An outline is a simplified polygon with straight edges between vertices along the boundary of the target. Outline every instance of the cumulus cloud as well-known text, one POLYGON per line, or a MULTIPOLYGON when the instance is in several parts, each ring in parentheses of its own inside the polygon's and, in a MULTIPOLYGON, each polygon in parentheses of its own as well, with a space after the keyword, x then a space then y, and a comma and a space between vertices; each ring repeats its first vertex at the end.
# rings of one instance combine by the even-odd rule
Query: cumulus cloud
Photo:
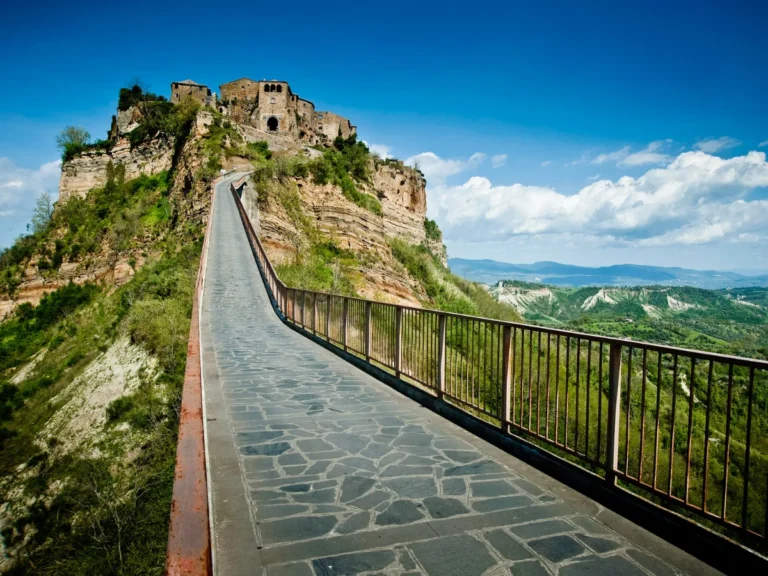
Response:
POLYGON ((765 153, 754 151, 742 156, 726 159, 699 151, 683 152, 664 167, 651 169, 637 179, 626 175, 615 181, 604 179, 590 183, 573 195, 565 195, 550 187, 516 184, 500 186, 483 177, 473 176, 459 186, 434 185, 428 189, 431 217, 437 218, 447 238, 468 242, 503 241, 514 237, 563 235, 597 239, 603 243, 643 246, 675 244, 702 244, 718 240, 741 241, 768 240, 768 199, 750 199, 750 193, 757 188, 768 187, 768 164, 765 153))
POLYGON ((491 164, 493 168, 498 168, 504 165, 508 158, 508 154, 498 154, 491 157, 491 164))
POLYGON ((28 169, 19 167, 7 157, 0 157, 0 246, 6 246, 11 244, 15 236, 24 232, 26 224, 30 219, 36 200, 43 192, 48 191, 55 198, 57 194, 60 171, 61 161, 57 160, 46 163, 35 169, 28 169))
POLYGON ((432 184, 443 184, 447 178, 478 166, 485 160, 486 156, 484 153, 475 153, 467 159, 443 159, 433 152, 425 152, 410 157, 404 162, 410 166, 418 166, 428 180, 432 184))
POLYGON ((695 148, 709 154, 713 154, 723 150, 735 147, 739 145, 740 141, 730 137, 724 136, 723 137, 717 138, 704 139, 697 142, 696 141, 695 148))

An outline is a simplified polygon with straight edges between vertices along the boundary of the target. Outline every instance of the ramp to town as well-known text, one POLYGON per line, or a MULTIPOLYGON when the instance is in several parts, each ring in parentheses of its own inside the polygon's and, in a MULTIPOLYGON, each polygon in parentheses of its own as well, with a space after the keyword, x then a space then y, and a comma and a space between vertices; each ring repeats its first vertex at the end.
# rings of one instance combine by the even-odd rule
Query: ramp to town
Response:
POLYGON ((273 311, 229 188, 231 177, 217 185, 201 315, 201 336, 214 563, 216 574, 287 576, 354 574, 425 574, 437 576, 622 574, 627 575, 716 574, 714 570, 592 501, 422 407, 284 325, 273 311))

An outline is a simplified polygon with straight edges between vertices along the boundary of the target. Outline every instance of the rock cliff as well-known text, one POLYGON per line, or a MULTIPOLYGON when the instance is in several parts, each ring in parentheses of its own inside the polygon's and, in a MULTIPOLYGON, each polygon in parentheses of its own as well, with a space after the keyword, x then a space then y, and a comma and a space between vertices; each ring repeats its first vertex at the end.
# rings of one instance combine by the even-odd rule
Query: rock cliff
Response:
POLYGON ((170 169, 173 156, 173 141, 167 137, 161 136, 132 148, 128 137, 122 137, 108 150, 89 150, 73 159, 62 164, 62 172, 59 187, 59 202, 64 203, 73 197, 84 198, 91 189, 105 185, 107 178, 107 166, 110 162, 123 165, 125 169, 126 179, 130 180, 144 174, 150 175, 170 169))

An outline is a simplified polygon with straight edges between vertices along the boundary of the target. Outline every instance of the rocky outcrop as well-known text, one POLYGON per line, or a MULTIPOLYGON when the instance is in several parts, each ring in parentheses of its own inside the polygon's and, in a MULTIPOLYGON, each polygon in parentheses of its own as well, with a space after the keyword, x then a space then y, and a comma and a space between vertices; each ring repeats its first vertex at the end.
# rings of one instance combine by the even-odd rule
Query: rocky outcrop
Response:
MULTIPOLYGON (((418 244, 426 241, 424 222, 426 207, 425 181, 419 172, 404 166, 379 164, 373 172, 370 185, 360 185, 361 190, 376 196, 380 200, 383 215, 379 216, 349 201, 337 186, 315 184, 310 178, 294 180, 290 185, 295 186, 301 201, 303 214, 310 217, 312 224, 341 248, 355 252, 365 264, 360 267, 357 291, 364 297, 419 307, 419 299, 424 296, 418 283, 414 282, 392 256, 390 242, 392 238, 401 238, 410 244, 418 244)), ((302 248, 302 231, 298 230, 279 202, 270 197, 259 216, 260 236, 273 263, 290 262, 302 248)))
POLYGON ((107 179, 106 172, 108 163, 121 164, 125 167, 125 180, 133 179, 143 174, 153 174, 170 169, 173 157, 173 140, 159 136, 132 149, 128 138, 120 138, 110 150, 95 149, 87 151, 63 164, 59 188, 59 202, 64 203, 71 197, 85 197, 92 188, 103 186, 107 179))
MULTIPOLYGON (((58 270, 41 272, 34 263, 39 259, 37 255, 31 257, 13 297, 0 294, 0 321, 8 317, 18 305, 26 302, 36 306, 44 296, 71 282, 82 284, 89 282, 101 282, 108 286, 119 286, 130 280, 151 252, 156 238, 137 238, 135 247, 129 251, 116 253, 105 241, 97 252, 75 262, 64 262, 58 270)), ((90 151, 64 164, 60 188, 60 203, 74 196, 84 197, 91 188, 106 184, 106 165, 111 160, 126 165, 126 181, 144 174, 151 174, 170 169, 173 158, 173 143, 167 139, 158 138, 131 150, 127 140, 122 140, 107 154, 90 151)), ((212 120, 211 113, 201 111, 190 132, 190 137, 178 155, 173 182, 168 195, 178 221, 205 223, 210 205, 210 184, 199 181, 195 176, 205 160, 200 141, 207 133, 212 120)))

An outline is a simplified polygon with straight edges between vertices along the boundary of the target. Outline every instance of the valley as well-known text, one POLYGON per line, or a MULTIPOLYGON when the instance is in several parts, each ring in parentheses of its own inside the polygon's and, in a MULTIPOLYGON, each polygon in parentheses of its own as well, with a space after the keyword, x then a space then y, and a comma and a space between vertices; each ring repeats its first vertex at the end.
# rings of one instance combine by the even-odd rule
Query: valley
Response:
POLYGON ((759 358, 768 358, 768 287, 752 287, 712 290, 690 287, 651 286, 633 287, 565 287, 511 280, 504 280, 488 287, 489 293, 498 301, 512 306, 528 322, 542 325, 603 335, 759 358))

